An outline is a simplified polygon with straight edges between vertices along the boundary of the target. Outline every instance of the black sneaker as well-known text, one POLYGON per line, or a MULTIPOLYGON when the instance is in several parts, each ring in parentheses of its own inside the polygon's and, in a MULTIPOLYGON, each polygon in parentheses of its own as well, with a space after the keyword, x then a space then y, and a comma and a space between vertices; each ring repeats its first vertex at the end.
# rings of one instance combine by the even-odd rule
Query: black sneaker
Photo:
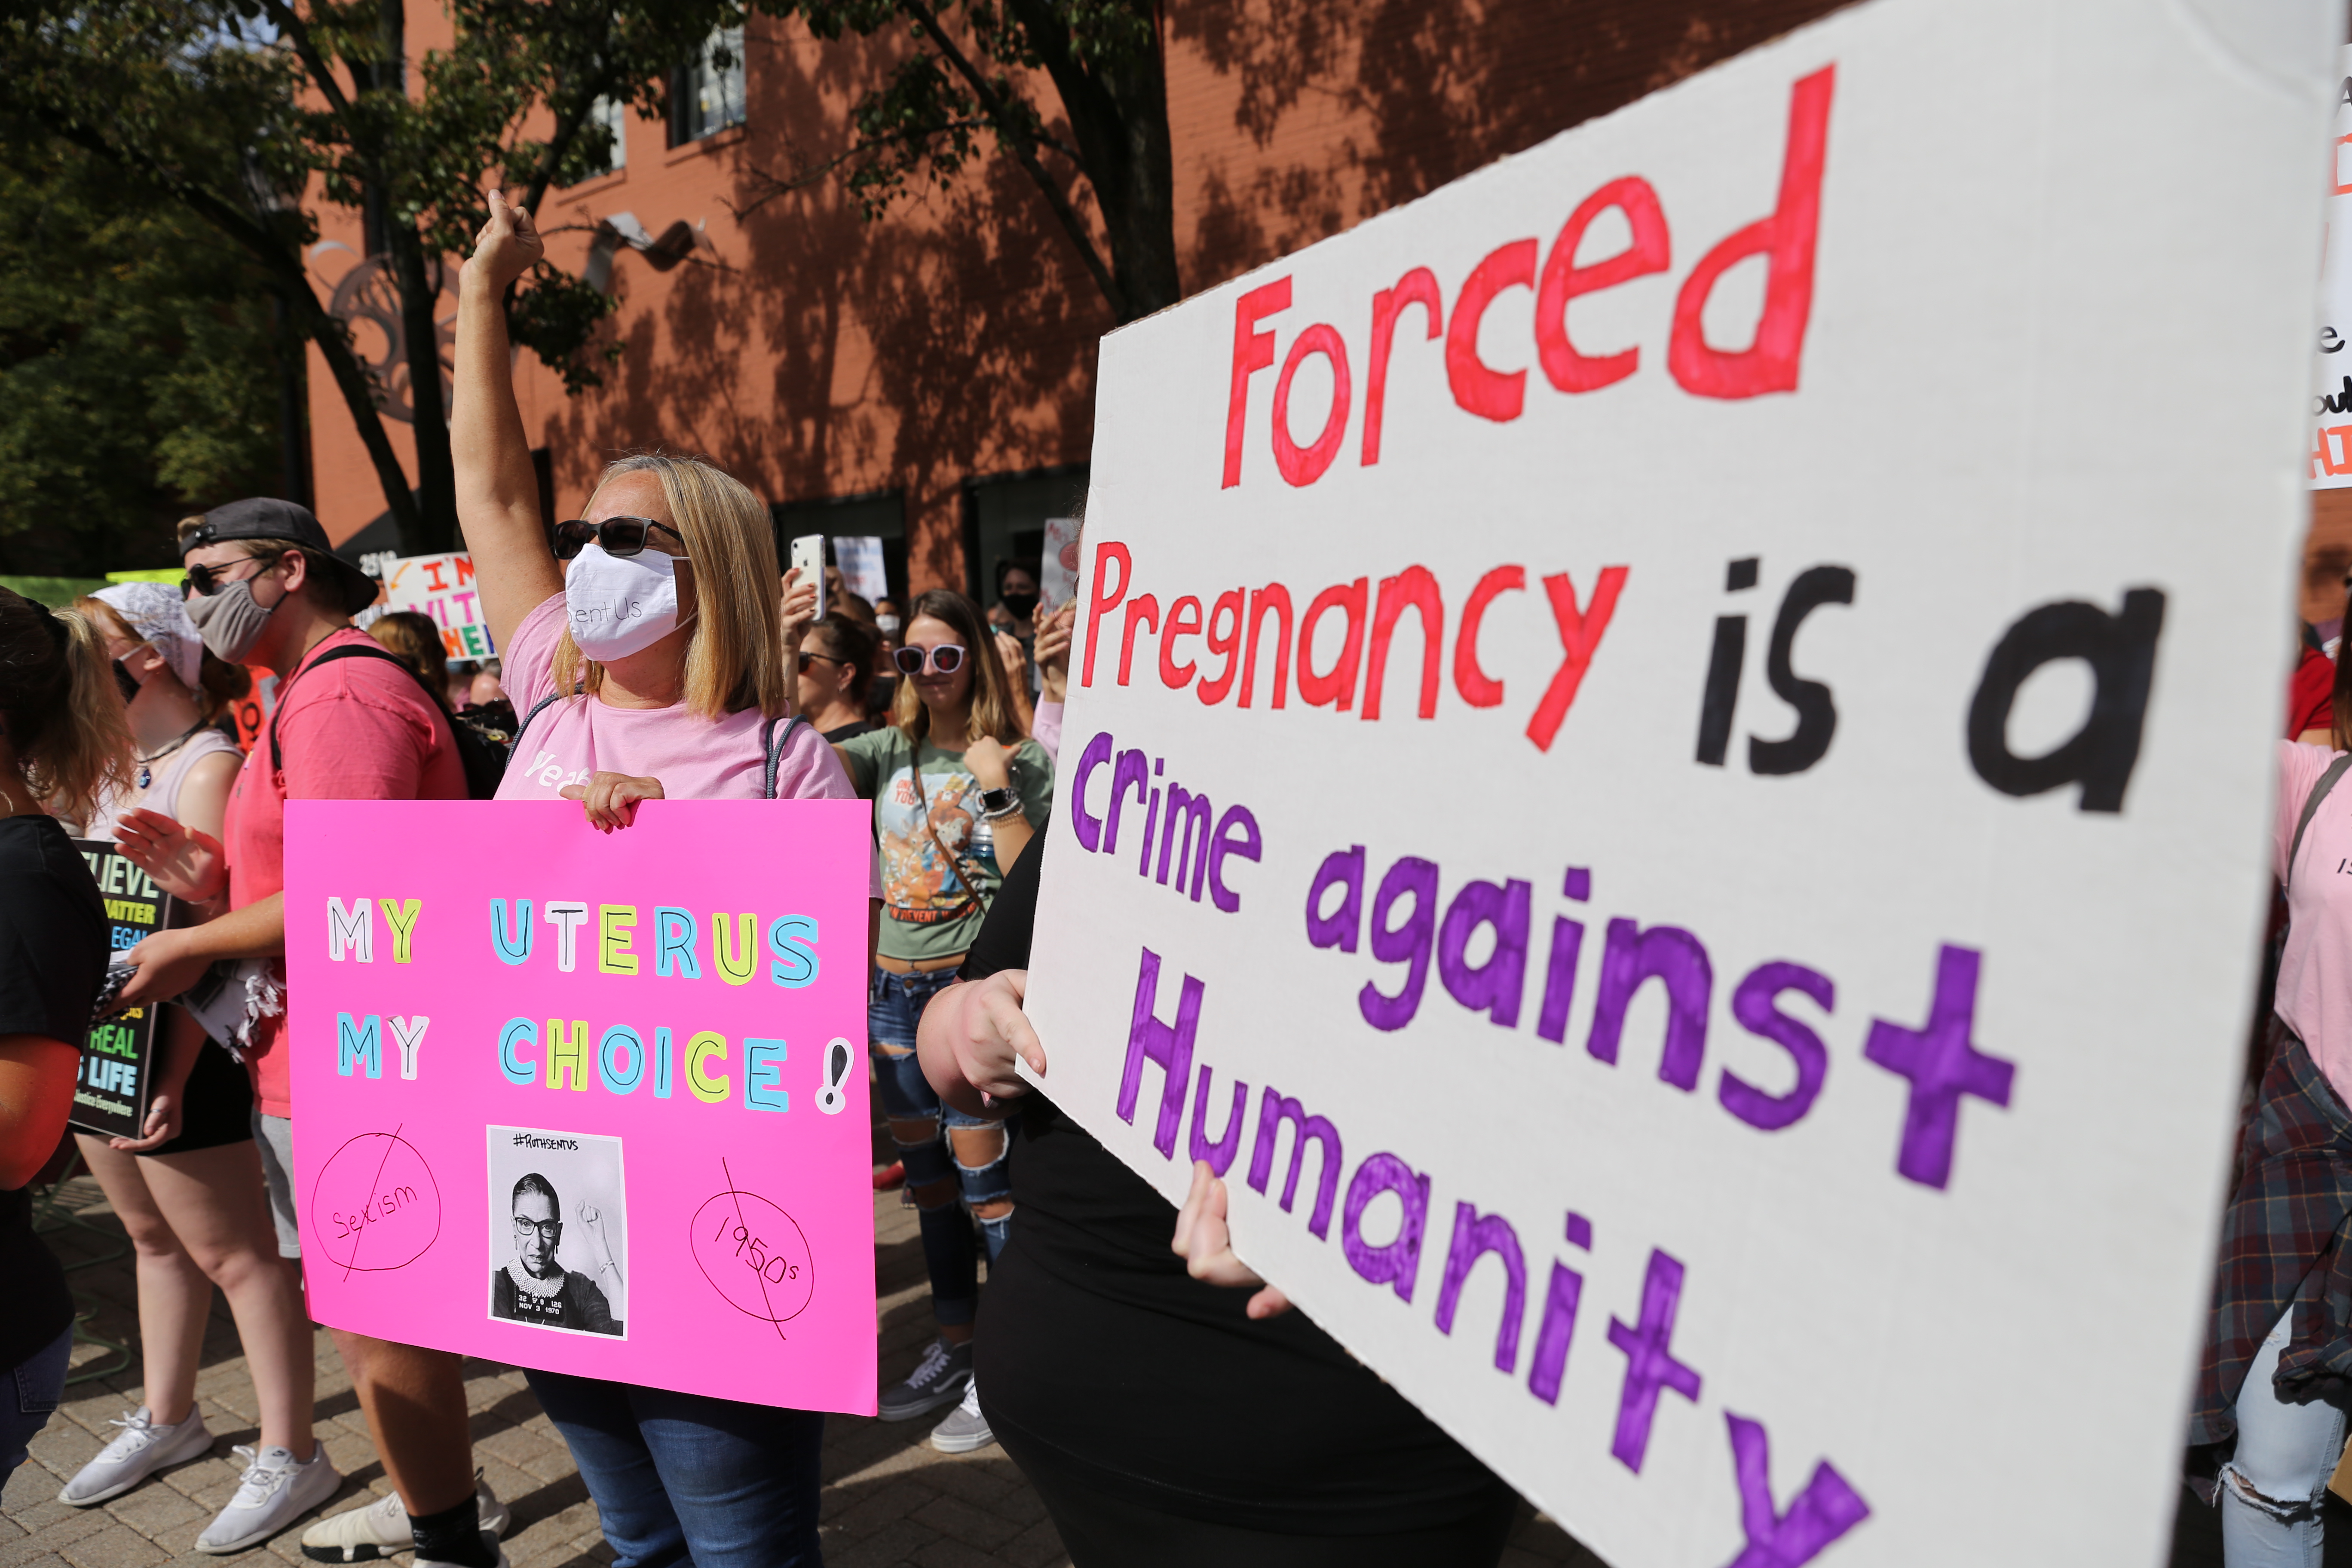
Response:
POLYGON ((958 1404, 972 1376, 972 1352, 971 1344, 951 1345, 942 1338, 936 1338, 916 1367, 904 1381, 885 1386, 879 1394, 878 1415, 883 1421, 902 1421, 923 1415, 947 1405, 958 1404))

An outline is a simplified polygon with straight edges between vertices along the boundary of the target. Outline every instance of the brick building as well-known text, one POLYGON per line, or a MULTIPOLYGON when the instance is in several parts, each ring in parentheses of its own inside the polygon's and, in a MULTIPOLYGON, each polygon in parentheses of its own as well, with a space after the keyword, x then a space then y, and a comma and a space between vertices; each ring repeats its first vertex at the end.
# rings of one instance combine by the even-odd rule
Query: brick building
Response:
MULTIPOLYGON (((554 262, 583 275, 604 269, 621 308, 606 327, 624 350, 600 388, 574 396, 528 352, 518 362, 520 397, 555 516, 575 516, 610 455, 655 444, 711 456, 773 504, 782 531, 882 535, 896 589, 991 584, 997 560, 1036 554, 1044 518, 1065 513, 1084 486, 1091 444, 1095 342, 1113 320, 1033 184, 1009 158, 983 156, 957 181, 868 222, 837 179, 776 195, 774 183, 845 148, 847 108, 891 63, 880 44, 819 42, 798 23, 752 17, 730 71, 693 66, 675 78, 670 121, 614 121, 615 166, 604 176, 550 194, 541 216, 554 262)), ((1834 0, 1179 0, 1163 10, 1180 261, 1187 292, 1219 283, 1832 9, 1834 0)), ((353 555, 394 546, 381 491, 341 399, 314 353, 310 389, 315 508, 331 535, 353 555)), ((352 323, 361 353, 397 388, 388 281, 363 258, 359 214, 324 209, 313 278, 352 323)), ((428 48, 446 19, 417 15, 408 36, 428 48)), ((394 407, 390 434, 408 461, 407 428, 394 407)))

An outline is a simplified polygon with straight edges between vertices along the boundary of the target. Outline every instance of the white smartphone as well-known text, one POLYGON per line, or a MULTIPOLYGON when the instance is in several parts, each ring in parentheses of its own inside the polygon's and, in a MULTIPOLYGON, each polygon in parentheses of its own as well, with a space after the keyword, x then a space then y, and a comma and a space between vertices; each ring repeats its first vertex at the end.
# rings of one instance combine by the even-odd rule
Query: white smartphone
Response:
POLYGON ((820 534, 796 537, 791 541, 789 565, 798 571, 800 584, 815 584, 818 595, 815 619, 822 621, 826 616, 824 570, 825 537, 820 534))

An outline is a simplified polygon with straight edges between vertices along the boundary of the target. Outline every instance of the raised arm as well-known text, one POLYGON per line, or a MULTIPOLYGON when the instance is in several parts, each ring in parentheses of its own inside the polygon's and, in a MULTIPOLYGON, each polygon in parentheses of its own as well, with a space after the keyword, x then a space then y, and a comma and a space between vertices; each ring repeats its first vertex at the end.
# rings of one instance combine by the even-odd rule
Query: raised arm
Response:
POLYGON ((459 520, 472 558, 491 638, 501 651, 529 612, 562 587, 562 577, 542 531, 537 480, 513 386, 511 355, 503 309, 505 289, 541 258, 544 247, 528 211, 509 206, 500 192, 489 193, 490 216, 461 273, 450 438, 459 520))

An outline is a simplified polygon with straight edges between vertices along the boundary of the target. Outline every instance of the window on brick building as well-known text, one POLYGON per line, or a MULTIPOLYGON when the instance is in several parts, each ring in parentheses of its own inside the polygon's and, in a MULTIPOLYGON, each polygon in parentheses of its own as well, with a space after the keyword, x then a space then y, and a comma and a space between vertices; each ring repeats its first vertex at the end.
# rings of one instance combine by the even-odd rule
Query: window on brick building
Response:
POLYGON ((593 145, 601 135, 604 139, 605 155, 600 167, 593 167, 590 176, 618 172, 626 167, 626 105, 607 97, 599 97, 591 108, 580 132, 582 139, 592 145, 591 155, 593 163, 593 145))
POLYGON ((743 123, 746 117, 743 29, 736 27, 716 29, 693 59, 673 72, 670 92, 671 106, 670 143, 675 148, 743 123))

